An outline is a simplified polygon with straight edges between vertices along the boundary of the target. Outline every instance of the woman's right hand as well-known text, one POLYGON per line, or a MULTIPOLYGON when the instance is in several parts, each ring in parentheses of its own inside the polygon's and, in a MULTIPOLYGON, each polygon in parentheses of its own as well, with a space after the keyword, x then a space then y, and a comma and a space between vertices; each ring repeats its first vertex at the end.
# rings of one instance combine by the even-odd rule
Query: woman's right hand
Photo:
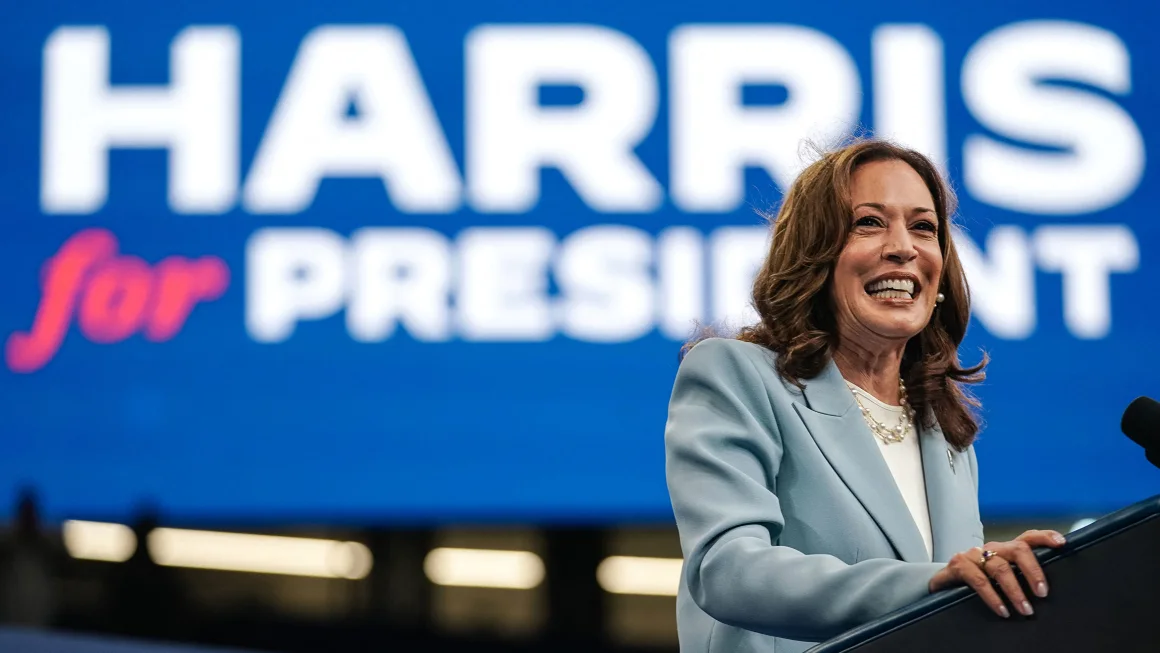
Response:
POLYGON ((932 593, 947 588, 964 584, 973 588, 990 608, 1001 617, 1008 618, 1010 614, 995 586, 1002 590, 1012 605, 1024 616, 1030 616, 1034 611, 1012 567, 1018 566, 1031 589, 1041 598, 1047 596, 1048 588, 1044 573, 1032 551, 1032 547, 1043 546, 1058 548, 1065 543, 1064 536, 1057 532, 1048 530, 1032 530, 1024 533, 1011 542, 991 542, 981 548, 977 547, 953 556, 945 567, 932 578, 928 587, 932 593), (983 561, 983 551, 991 551, 995 554, 983 561))

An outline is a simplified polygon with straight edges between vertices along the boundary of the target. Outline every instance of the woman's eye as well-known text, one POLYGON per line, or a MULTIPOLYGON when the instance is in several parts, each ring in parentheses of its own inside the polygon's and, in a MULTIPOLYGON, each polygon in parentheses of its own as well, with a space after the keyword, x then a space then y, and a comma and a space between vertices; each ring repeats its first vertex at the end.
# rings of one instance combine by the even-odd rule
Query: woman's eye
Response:
POLYGON ((856 219, 855 226, 860 227, 866 226, 870 227, 881 226, 881 221, 877 217, 871 216, 864 216, 856 219))
POLYGON ((937 233, 937 228, 935 224, 929 221, 923 221, 919 222, 915 224, 915 228, 922 230, 928 231, 932 233, 937 233))

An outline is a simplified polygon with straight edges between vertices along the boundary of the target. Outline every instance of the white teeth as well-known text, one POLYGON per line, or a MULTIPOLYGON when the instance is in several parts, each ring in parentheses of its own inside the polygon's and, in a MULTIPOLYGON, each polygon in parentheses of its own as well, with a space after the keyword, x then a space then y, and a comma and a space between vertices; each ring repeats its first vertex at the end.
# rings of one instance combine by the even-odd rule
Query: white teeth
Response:
POLYGON ((900 291, 906 293, 907 296, 913 296, 915 288, 914 280, 894 278, 895 279, 884 279, 867 285, 866 289, 868 293, 876 293, 880 291, 900 291))
POLYGON ((885 291, 880 291, 873 293, 874 297, 882 299, 912 299, 912 294, 903 291, 893 290, 887 290, 885 291))

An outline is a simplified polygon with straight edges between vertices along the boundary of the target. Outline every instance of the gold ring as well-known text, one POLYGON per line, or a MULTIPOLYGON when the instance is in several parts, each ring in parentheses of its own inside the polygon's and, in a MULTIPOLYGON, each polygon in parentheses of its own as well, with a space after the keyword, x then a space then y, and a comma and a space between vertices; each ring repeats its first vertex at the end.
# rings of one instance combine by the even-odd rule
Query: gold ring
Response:
POLYGON ((985 565, 989 560, 997 555, 995 551, 986 549, 982 551, 978 564, 981 569, 985 568, 985 565))

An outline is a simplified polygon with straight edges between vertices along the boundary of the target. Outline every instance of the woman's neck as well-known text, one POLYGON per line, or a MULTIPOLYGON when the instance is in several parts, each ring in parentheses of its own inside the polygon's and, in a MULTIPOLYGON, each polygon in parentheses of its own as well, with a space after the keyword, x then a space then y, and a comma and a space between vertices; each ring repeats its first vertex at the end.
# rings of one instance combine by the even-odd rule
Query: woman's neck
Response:
POLYGON ((852 343, 843 343, 834 351, 833 358, 843 377, 884 403, 898 406, 900 397, 899 381, 904 345, 884 350, 871 350, 852 343))

